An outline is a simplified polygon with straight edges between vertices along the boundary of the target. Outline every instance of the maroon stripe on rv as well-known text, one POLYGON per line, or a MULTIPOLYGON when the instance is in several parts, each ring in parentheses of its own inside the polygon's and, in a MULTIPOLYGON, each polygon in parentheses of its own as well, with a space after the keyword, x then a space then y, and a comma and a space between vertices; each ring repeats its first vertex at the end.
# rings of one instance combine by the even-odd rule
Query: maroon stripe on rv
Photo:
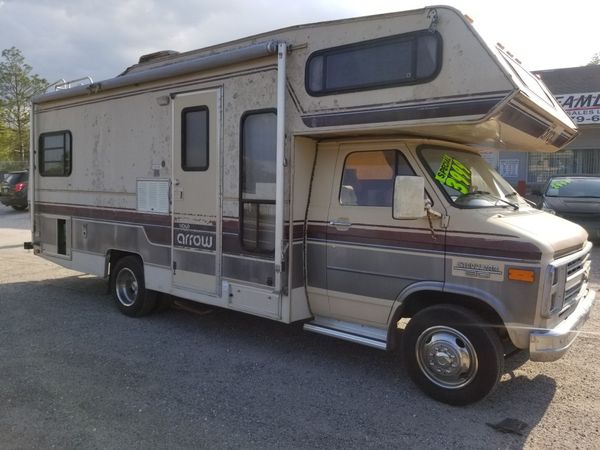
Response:
POLYGON ((467 115, 484 115, 489 113, 499 102, 503 100, 504 96, 489 98, 470 99, 459 101, 446 101, 435 103, 420 104, 383 109, 374 109, 352 112, 331 113, 308 115, 302 117, 303 123, 308 127, 319 127, 349 125, 390 122, 398 122, 412 120, 421 120, 445 117, 453 117, 467 115))
POLYGON ((540 249, 536 246, 527 242, 503 239, 490 237, 491 238, 448 236, 446 250, 449 253, 460 253, 471 254, 494 257, 501 257, 526 260, 539 261, 542 255, 540 249))
POLYGON ((171 227, 171 216, 168 214, 150 214, 128 209, 109 209, 98 207, 91 208, 78 205, 55 204, 43 203, 36 203, 35 208, 36 212, 61 215, 68 215, 76 217, 101 220, 129 222, 143 225, 147 224, 171 227))
POLYGON ((327 240, 327 226, 324 224, 314 224, 310 223, 308 227, 307 234, 307 239, 322 240, 327 240))
POLYGON ((431 233, 408 232, 405 230, 393 230, 373 229, 355 228, 353 227, 346 231, 339 231, 333 226, 327 226, 327 240, 343 243, 358 244, 367 246, 371 245, 400 248, 408 248, 418 250, 422 250, 443 251, 443 231, 436 231, 436 240, 432 237, 431 233))
POLYGON ((223 232, 227 232, 232 233, 239 234, 239 221, 237 218, 227 217, 223 217, 222 222, 222 228, 223 232))
POLYGON ((399 229, 379 229, 351 228, 346 231, 338 231, 333 227, 322 224, 310 224, 308 232, 308 239, 335 241, 342 244, 366 246, 381 246, 414 250, 446 251, 452 253, 530 260, 541 260, 541 250, 531 243, 513 240, 507 240, 505 236, 486 235, 486 236, 457 236, 449 235, 445 237, 446 245, 444 249, 444 231, 436 230, 437 240, 432 237, 430 233, 415 232, 405 228, 399 229))
POLYGON ((163 245, 171 245, 171 216, 163 214, 152 214, 144 213, 133 210, 116 209, 94 208, 84 207, 80 205, 52 204, 44 203, 36 203, 35 208, 35 212, 50 214, 70 216, 74 218, 128 223, 143 227, 148 238, 151 243, 163 245))
POLYGON ((305 234, 304 231, 305 229, 304 224, 294 224, 293 229, 293 240, 303 239, 305 234))

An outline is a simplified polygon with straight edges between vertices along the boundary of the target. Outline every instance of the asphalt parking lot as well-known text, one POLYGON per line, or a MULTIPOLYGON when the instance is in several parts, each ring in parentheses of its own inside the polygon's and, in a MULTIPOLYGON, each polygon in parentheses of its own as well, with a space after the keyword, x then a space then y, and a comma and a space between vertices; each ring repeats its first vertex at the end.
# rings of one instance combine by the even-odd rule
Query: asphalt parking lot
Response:
MULTIPOLYGON (((29 239, 29 215, 0 206, 0 449, 57 448, 193 448, 436 448, 531 448, 600 449, 600 367, 597 363, 600 331, 600 314, 598 305, 569 354, 555 363, 535 363, 516 358, 509 360, 499 388, 485 401, 460 409, 440 404, 421 394, 405 374, 398 354, 386 353, 302 331, 299 326, 291 326, 220 309, 201 315, 174 308, 139 320, 120 315, 107 292, 106 281, 58 267, 22 249, 22 242, 29 239), (528 424, 523 435, 501 433, 486 425, 512 417, 528 424)), ((593 286, 600 288, 600 251, 594 250, 593 286)))

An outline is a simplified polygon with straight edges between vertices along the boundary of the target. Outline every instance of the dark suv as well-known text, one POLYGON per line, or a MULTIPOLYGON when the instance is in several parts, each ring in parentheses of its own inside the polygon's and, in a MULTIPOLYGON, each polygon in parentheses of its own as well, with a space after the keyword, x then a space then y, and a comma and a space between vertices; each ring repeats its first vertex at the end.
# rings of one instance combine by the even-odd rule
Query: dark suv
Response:
POLYGON ((20 211, 28 208, 28 171, 16 171, 6 174, 4 180, 0 182, 0 203, 20 211))

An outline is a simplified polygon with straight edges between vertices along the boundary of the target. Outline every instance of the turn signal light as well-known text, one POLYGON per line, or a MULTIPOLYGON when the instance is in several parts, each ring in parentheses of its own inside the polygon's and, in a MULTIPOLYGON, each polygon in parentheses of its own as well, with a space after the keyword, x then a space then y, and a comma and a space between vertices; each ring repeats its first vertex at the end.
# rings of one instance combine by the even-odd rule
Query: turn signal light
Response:
POLYGON ((535 275, 534 271, 528 270, 509 268, 508 273, 508 279, 517 281, 521 281, 531 283, 535 282, 535 275))

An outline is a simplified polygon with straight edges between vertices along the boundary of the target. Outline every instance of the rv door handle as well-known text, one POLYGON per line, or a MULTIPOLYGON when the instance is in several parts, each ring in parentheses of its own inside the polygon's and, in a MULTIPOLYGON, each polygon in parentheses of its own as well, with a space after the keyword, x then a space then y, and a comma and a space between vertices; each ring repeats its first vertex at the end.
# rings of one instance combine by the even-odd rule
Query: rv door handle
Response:
POLYGON ((348 220, 336 219, 338 220, 333 220, 328 223, 338 229, 347 229, 351 227, 353 223, 348 221, 348 220))

